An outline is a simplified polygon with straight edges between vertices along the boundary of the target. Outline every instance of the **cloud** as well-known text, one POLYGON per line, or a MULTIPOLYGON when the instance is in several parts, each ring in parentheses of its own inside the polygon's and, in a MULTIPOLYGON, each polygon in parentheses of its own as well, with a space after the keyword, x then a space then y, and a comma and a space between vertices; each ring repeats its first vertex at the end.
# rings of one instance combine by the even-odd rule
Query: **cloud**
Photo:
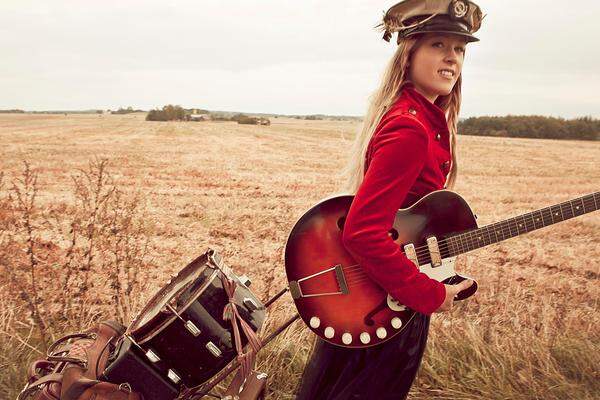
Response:
MULTIPOLYGON (((378 5, 369 0, 291 1, 260 0, 228 1, 196 1, 109 1, 98 3, 75 1, 10 1, 0 4, 0 44, 3 48, 0 108, 22 107, 28 109, 143 107, 158 106, 170 102, 191 106, 257 112, 363 114, 367 97, 374 89, 394 46, 381 40, 381 34, 373 29, 392 2, 386 0, 378 5)), ((463 115, 500 114, 592 115, 600 117, 595 94, 600 88, 600 53, 595 42, 600 33, 596 21, 600 4, 590 0, 581 0, 571 9, 564 3, 506 0, 478 2, 487 15, 480 33, 481 42, 469 45, 464 72, 463 115)))

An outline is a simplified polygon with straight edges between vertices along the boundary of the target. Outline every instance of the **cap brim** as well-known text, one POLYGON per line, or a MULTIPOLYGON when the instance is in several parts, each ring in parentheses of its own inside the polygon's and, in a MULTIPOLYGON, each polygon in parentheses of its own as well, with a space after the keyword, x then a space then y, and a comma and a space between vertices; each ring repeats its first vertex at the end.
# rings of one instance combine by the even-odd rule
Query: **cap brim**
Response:
POLYGON ((408 37, 428 33, 434 33, 451 34, 461 36, 466 38, 468 43, 471 42, 477 42, 481 39, 479 39, 469 33, 457 31, 445 30, 436 29, 430 30, 423 29, 421 30, 409 33, 400 38, 408 37))

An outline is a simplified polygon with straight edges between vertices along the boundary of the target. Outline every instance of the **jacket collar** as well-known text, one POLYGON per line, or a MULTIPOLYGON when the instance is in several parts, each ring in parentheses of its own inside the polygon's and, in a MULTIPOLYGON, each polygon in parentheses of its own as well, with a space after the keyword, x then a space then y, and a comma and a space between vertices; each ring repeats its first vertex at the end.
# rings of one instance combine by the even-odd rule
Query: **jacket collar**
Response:
POLYGON ((448 132, 448 126, 445 114, 443 110, 435 104, 432 103, 415 89, 414 84, 409 82, 402 87, 402 91, 400 97, 400 102, 404 102, 420 111, 421 117, 418 119, 422 121, 425 120, 428 125, 434 130, 439 131, 448 132))

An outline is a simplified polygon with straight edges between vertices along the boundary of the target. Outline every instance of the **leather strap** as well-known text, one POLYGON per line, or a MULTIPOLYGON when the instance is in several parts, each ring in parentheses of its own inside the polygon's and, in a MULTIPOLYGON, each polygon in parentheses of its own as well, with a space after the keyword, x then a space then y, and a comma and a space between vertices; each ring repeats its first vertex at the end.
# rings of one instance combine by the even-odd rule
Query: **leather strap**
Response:
POLYGON ((29 382, 33 382, 37 380, 41 377, 38 371, 42 371, 46 370, 48 372, 55 369, 56 363, 48 361, 49 360, 40 359, 35 361, 29 366, 28 371, 28 376, 29 382))
POLYGON ((107 320, 100 323, 106 325, 111 328, 116 332, 118 336, 121 336, 125 333, 126 327, 122 324, 117 321, 113 320, 107 320))
POLYGON ((85 333, 80 333, 72 334, 64 336, 49 346, 47 352, 47 359, 51 361, 63 362, 67 362, 76 364, 81 366, 86 369, 88 361, 73 357, 57 355, 62 352, 56 350, 60 345, 72 339, 88 339, 95 340, 97 337, 97 333, 87 332, 85 333))
POLYGON ((117 385, 117 384, 84 378, 80 378, 61 398, 61 400, 99 400, 103 399, 122 400, 140 400, 139 394, 132 392, 129 386, 124 384, 117 385))
POLYGON ((31 394, 40 389, 42 385, 52 383, 62 383, 62 374, 58 373, 54 373, 45 376, 36 380, 36 381, 32 383, 27 385, 21 392, 17 398, 17 400, 23 400, 27 398, 31 394))
POLYGON ((96 380, 89 379, 81 377, 77 381, 73 382, 66 392, 61 395, 61 400, 75 400, 79 398, 86 390, 100 383, 100 381, 96 380))
POLYGON ((224 307, 223 316, 223 320, 230 320, 232 325, 236 350, 238 354, 237 359, 239 362, 244 382, 252 372, 255 360, 256 353, 263 347, 260 339, 249 324, 241 317, 234 301, 234 295, 236 287, 236 281, 227 278, 224 274, 221 277, 223 287, 228 297, 229 303, 224 307), (251 347, 244 354, 243 350, 239 327, 241 327, 243 332, 247 339, 251 347))

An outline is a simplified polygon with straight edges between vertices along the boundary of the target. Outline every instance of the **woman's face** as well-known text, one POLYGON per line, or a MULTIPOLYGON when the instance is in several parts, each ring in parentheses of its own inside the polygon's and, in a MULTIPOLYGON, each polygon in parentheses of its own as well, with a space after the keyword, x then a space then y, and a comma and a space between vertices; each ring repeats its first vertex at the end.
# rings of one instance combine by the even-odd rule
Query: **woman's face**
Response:
POLYGON ((420 44, 413 52, 409 64, 408 78, 414 83, 416 90, 422 94, 433 103, 439 96, 444 96, 449 94, 461 73, 464 59, 466 42, 461 36, 449 34, 440 34, 430 33, 422 38, 420 44))

